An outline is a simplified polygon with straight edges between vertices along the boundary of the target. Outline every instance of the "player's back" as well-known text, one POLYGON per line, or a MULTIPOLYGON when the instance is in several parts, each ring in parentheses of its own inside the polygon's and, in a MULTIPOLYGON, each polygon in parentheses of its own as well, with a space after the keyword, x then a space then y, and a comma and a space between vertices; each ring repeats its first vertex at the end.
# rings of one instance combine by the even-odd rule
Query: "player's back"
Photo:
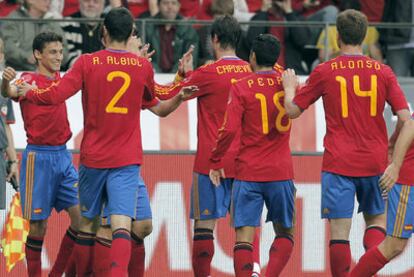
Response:
MULTIPOLYGON (((323 169, 332 172, 349 176, 370 176, 379 174, 384 170, 387 160, 387 134, 383 113, 386 101, 390 104, 395 111, 406 107, 405 99, 399 87, 395 76, 389 67, 365 56, 359 55, 342 55, 318 66, 311 75, 305 87, 299 91, 303 95, 308 94, 312 97, 319 98, 318 91, 322 96, 324 105, 327 131, 324 141, 325 153, 323 169)), ((294 98, 299 104, 301 99, 294 98)))
MULTIPOLYGON (((37 145, 48 145, 53 146, 64 145, 70 138, 72 134, 69 126, 69 122, 67 116, 67 111, 66 104, 62 103, 54 105, 38 105, 22 98, 18 99, 20 106, 27 138, 27 143, 37 145)), ((23 81, 32 84, 36 84, 38 88, 35 90, 39 93, 50 87, 58 84, 60 80, 60 75, 57 71, 53 79, 35 72, 23 72, 18 82, 23 81)))
POLYGON ((108 168, 119 167, 132 164, 142 164, 142 150, 140 124, 140 112, 143 102, 150 102, 152 98, 153 70, 148 61, 133 54, 125 51, 111 50, 103 50, 90 54, 81 56, 83 65, 83 93, 82 98, 84 113, 84 136, 81 147, 81 162, 86 166, 98 168, 108 168))
MULTIPOLYGON (((191 79, 192 84, 196 84, 199 88, 199 92, 194 95, 198 101, 197 107, 198 117, 198 124, 197 128, 198 136, 198 141, 196 157, 193 171, 204 174, 209 174, 209 159, 217 138, 217 131, 223 123, 224 115, 226 110, 230 87, 235 81, 251 74, 250 64, 236 57, 224 57, 211 64, 202 67, 195 71, 191 79)), ((225 169, 228 177, 234 176, 234 160, 239 147, 238 139, 235 139, 235 143, 233 143, 227 154, 224 158, 225 169)))
POLYGON ((239 101, 243 111, 241 126, 242 126, 240 151, 237 158, 236 165, 236 178, 241 180, 252 181, 270 181, 287 180, 293 178, 293 170, 289 142, 291 126, 291 121, 286 114, 283 104, 284 98, 284 94, 280 72, 272 71, 262 71, 251 75, 238 81, 233 87, 230 101, 239 101))

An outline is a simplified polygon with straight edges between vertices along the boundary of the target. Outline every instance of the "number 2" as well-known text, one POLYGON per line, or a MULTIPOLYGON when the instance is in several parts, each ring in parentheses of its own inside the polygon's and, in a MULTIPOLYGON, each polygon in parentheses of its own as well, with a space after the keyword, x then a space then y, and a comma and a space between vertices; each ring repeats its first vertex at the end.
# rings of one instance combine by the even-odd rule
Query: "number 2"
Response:
MULTIPOLYGON (((377 75, 371 75, 371 85, 370 90, 366 91, 362 91, 360 88, 360 79, 358 75, 353 75, 353 90, 356 95, 360 97, 370 97, 370 116, 374 118, 377 114, 377 75)), ((338 81, 340 86, 341 101, 342 115, 343 118, 348 118, 349 113, 348 109, 348 105, 347 84, 346 79, 342 76, 336 76, 336 81, 338 81)))
POLYGON ((120 71, 113 71, 107 74, 107 81, 112 82, 114 78, 122 78, 124 82, 123 83, 123 84, 116 93, 107 105, 105 109, 106 113, 127 114, 128 112, 128 108, 126 107, 117 107, 116 105, 117 103, 125 93, 129 87, 131 82, 131 78, 130 77, 127 73, 120 71))
MULTIPOLYGON (((273 102, 275 106, 278 110, 279 112, 276 118, 275 126, 278 131, 281 132, 286 132, 290 129, 291 125, 291 119, 288 119, 288 123, 285 125, 282 124, 282 120, 286 113, 285 109, 281 104, 279 100, 285 95, 284 91, 279 91, 274 94, 273 98, 273 102)), ((267 135, 269 132, 268 114, 266 97, 264 94, 260 93, 256 93, 254 97, 260 101, 261 110, 262 128, 263 134, 267 135)))

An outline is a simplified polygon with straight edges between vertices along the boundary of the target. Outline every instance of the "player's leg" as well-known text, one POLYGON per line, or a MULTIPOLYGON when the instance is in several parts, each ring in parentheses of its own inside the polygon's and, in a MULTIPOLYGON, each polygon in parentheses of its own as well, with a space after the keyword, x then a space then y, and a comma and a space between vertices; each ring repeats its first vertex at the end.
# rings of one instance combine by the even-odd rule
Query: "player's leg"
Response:
POLYGON ((331 234, 329 249, 330 257, 330 264, 332 276, 336 277, 347 276, 351 265, 351 252, 349 242, 349 235, 352 222, 352 218, 354 206, 354 199, 356 191, 353 178, 339 175, 327 172, 322 172, 322 192, 321 217, 329 219, 330 232, 331 234))
POLYGON ((359 204, 358 212, 363 212, 366 225, 363 241, 364 247, 366 251, 375 246, 379 245, 384 239, 386 235, 386 230, 385 232, 386 225, 385 202, 382 197, 380 189, 378 185, 380 176, 374 176, 368 177, 355 178, 356 182, 356 193, 359 204))
POLYGON ((414 191, 411 186, 396 184, 388 194, 387 213, 387 235, 384 241, 378 246, 374 246, 361 257, 358 263, 352 271, 350 275, 353 276, 372 276, 382 268, 387 263, 402 252, 407 244, 408 240, 411 236, 413 231, 414 217, 414 191))
POLYGON ((102 207, 102 200, 109 172, 109 170, 91 168, 81 165, 79 169, 79 203, 81 210, 81 216, 79 224, 79 230, 75 245, 73 252, 76 264, 76 271, 79 276, 90 276, 93 272, 93 252, 95 241, 95 237, 99 224, 100 214, 102 207))
POLYGON ((260 226, 261 215, 262 213, 264 201, 263 196, 263 191, 265 187, 265 183, 248 182, 237 180, 235 180, 233 185, 231 214, 233 220, 233 224, 236 230, 236 240, 234 248, 234 268, 236 276, 248 277, 252 276, 253 270, 253 244, 256 227, 260 226))
POLYGON ((213 232, 217 219, 226 216, 230 205, 231 189, 232 179, 224 179, 220 186, 216 187, 211 182, 208 175, 194 173, 191 195, 191 205, 190 218, 194 219, 194 231, 192 255, 192 264, 195 277, 205 277, 210 275, 210 266, 214 253, 214 237, 213 232))
POLYGON ((110 276, 111 270, 111 253, 112 235, 112 231, 109 223, 102 219, 101 221, 101 225, 98 230, 96 234, 94 249, 93 260, 94 260, 93 265, 93 270, 94 276, 98 276, 105 277, 110 276))
POLYGON ((152 230, 152 214, 151 210, 149 197, 147 189, 145 185, 144 181, 140 175, 140 182, 138 192, 137 206, 136 215, 136 220, 132 222, 131 247, 131 259, 129 264, 128 269, 129 276, 141 277, 144 276, 145 268, 145 249, 144 240, 147 236, 151 234, 152 230))
POLYGON ((66 268, 70 262, 71 272, 75 266, 74 259, 71 259, 72 253, 75 243, 79 228, 80 214, 78 195, 78 181, 79 177, 77 172, 72 163, 72 155, 65 149, 62 150, 56 152, 55 156, 59 156, 56 162, 60 167, 59 176, 63 176, 62 177, 55 192, 55 197, 54 206, 57 211, 65 210, 69 215, 71 223, 66 232, 65 236, 63 237, 57 257, 49 276, 53 277, 62 275, 66 268))
POLYGON ((27 265, 28 275, 30 277, 41 277, 41 271, 42 273, 41 264, 41 257, 42 247, 47 226, 47 220, 30 220, 30 228, 26 243, 25 249, 27 265))
POLYGON ((292 181, 287 181, 267 182, 264 193, 265 202, 268 209, 267 220, 273 222, 273 225, 275 233, 275 238, 269 250, 269 262, 267 267, 266 276, 270 277, 279 276, 285 267, 289 260, 293 250, 294 242, 295 209, 295 199, 296 189, 292 181))
POLYGON ((45 149, 31 146, 29 145, 22 155, 20 182, 20 189, 22 205, 23 217, 30 221, 30 228, 26 243, 26 256, 28 272, 29 276, 40 276, 41 272, 41 254, 43 242, 47 224, 47 219, 50 215, 53 204, 53 192, 50 187, 54 188, 55 178, 55 168, 50 161, 50 157, 45 149))
POLYGON ((75 258, 73 254, 73 252, 75 244, 79 229, 79 225, 81 216, 80 211, 79 205, 76 205, 66 209, 69 215, 71 223, 69 228, 65 236, 65 238, 67 234, 69 237, 69 232, 71 232, 73 236, 70 237, 73 238, 73 242, 72 251, 68 261, 67 262, 65 269, 65 277, 75 277, 76 275, 76 267, 75 258))
POLYGON ((148 219, 142 220, 137 219, 132 223, 131 246, 131 259, 129 264, 128 269, 129 276, 133 276, 140 277, 144 276, 145 268, 145 249, 144 240, 147 236, 151 234, 152 230, 152 219, 148 219))
POLYGON ((108 197, 108 208, 110 216, 112 233, 111 260, 111 276, 126 276, 128 272, 128 266, 131 254, 131 229, 132 219, 136 219, 136 211, 139 182, 140 167, 137 164, 123 167, 111 169, 107 180, 106 189, 108 197))

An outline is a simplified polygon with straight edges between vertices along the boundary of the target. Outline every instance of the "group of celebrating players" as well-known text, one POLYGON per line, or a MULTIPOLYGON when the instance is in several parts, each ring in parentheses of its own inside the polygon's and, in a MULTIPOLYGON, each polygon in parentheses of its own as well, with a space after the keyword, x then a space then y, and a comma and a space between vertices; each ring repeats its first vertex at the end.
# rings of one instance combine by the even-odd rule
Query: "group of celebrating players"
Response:
POLYGON ((133 18, 127 9, 117 8, 110 11, 104 19, 102 37, 106 49, 90 54, 81 55, 70 70, 61 79, 59 72, 63 54, 62 37, 53 33, 41 33, 33 40, 33 52, 37 62, 37 72, 23 73, 15 83, 16 73, 11 67, 4 69, 1 93, 20 102, 28 144, 23 154, 20 178, 23 214, 30 222, 30 230, 26 245, 28 276, 41 276, 41 249, 51 209, 66 210, 72 221, 62 241, 59 253, 49 276, 115 276, 144 276, 145 255, 144 238, 151 233, 151 212, 147 190, 140 174, 142 151, 140 124, 140 109, 147 109, 159 116, 167 116, 186 100, 197 98, 198 118, 198 141, 193 178, 190 216, 194 221, 194 232, 192 260, 194 275, 198 277, 210 277, 210 265, 214 253, 213 232, 217 220, 231 212, 236 235, 234 250, 234 268, 236 276, 259 276, 260 269, 254 266, 257 254, 257 234, 264 203, 268 209, 267 220, 274 224, 275 238, 270 248, 266 276, 279 276, 290 258, 294 243, 295 199, 294 173, 289 145, 290 130, 295 118, 322 96, 327 128, 322 169, 322 193, 321 216, 330 220, 330 267, 333 276, 372 276, 403 250, 413 230, 414 218, 414 197, 410 189, 414 182, 414 147, 408 150, 414 137, 414 127, 405 97, 391 68, 363 55, 361 46, 368 25, 366 16, 355 10, 344 11, 337 18, 338 40, 342 55, 316 67, 305 84, 300 85, 293 69, 284 71, 276 64, 280 50, 280 42, 273 35, 260 35, 253 41, 249 63, 238 58, 234 52, 242 32, 235 18, 228 16, 216 18, 210 30, 216 61, 191 71, 191 51, 183 56, 178 77, 170 85, 155 84, 153 70, 146 53, 137 54, 130 51, 134 30, 133 18), (72 158, 65 145, 71 135, 64 101, 81 90, 84 118, 84 134, 80 151, 79 177, 72 163, 72 158), (365 254, 350 273, 351 257, 349 239, 355 194, 367 226, 364 236, 365 254), (388 142, 383 114, 386 101, 398 117, 396 131, 388 142), (385 195, 388 203, 385 216, 385 195))

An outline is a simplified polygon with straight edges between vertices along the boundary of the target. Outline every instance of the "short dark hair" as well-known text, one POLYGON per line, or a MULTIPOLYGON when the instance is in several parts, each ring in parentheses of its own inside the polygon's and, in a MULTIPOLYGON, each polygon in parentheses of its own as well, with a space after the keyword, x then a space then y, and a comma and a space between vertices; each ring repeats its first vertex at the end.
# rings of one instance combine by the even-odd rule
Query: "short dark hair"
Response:
POLYGON ((368 26, 368 21, 367 16, 357 10, 349 9, 338 14, 336 22, 339 37, 342 42, 347 45, 361 45, 365 38, 368 26))
POLYGON ((268 34, 259 34, 254 40, 252 44, 251 52, 256 54, 256 61, 259 66, 274 66, 278 60, 281 48, 280 42, 274 35, 268 34))
POLYGON ((110 10, 104 19, 104 25, 109 35, 110 39, 119 42, 125 42, 128 40, 132 33, 134 23, 133 18, 129 10, 123 7, 118 7, 120 8, 115 8, 110 10))
POLYGON ((220 16, 215 19, 212 25, 211 30, 211 35, 212 39, 216 34, 221 47, 225 49, 225 48, 230 47, 236 49, 241 36, 241 27, 237 21, 234 17, 227 15, 223 15, 225 16, 220 16))
POLYGON ((53 42, 59 42, 63 44, 63 40, 62 36, 54 32, 42 32, 35 36, 35 37, 32 44, 32 48, 33 52, 36 50, 40 52, 42 52, 46 45, 47 44, 53 42))

